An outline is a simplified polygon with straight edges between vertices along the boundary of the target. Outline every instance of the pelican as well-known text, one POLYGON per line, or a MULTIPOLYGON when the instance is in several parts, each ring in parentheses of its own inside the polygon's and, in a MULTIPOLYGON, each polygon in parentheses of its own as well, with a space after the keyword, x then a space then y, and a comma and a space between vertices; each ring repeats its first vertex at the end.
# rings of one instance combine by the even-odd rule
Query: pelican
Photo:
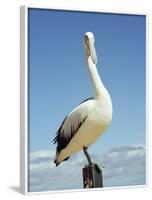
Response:
POLYGON ((57 143, 56 152, 54 162, 57 166, 63 161, 67 160, 70 156, 83 149, 84 153, 88 160, 89 164, 92 162, 87 151, 87 148, 94 143, 100 137, 110 124, 112 119, 112 104, 110 96, 101 79, 97 70, 96 66, 97 62, 97 58, 96 51, 94 45, 95 40, 92 32, 86 32, 84 38, 85 55, 89 73, 93 88, 94 96, 85 100, 81 103, 71 112, 66 116, 56 134, 55 138, 53 140, 53 144, 57 143))

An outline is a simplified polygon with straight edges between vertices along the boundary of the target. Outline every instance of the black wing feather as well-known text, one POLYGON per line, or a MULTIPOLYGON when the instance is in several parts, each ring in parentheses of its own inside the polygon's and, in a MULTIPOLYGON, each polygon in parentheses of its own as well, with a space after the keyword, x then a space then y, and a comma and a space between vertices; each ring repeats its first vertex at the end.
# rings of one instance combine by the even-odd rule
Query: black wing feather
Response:
POLYGON ((68 118, 66 117, 62 123, 62 124, 56 133, 57 134, 55 138, 53 140, 54 145, 56 142, 57 144, 57 153, 59 154, 62 149, 66 148, 67 144, 68 145, 72 138, 79 129, 85 120, 86 120, 87 116, 82 120, 84 121, 79 122, 78 126, 76 127, 78 128, 74 128, 73 124, 71 127, 70 133, 68 133, 66 134, 70 137, 66 138, 68 137, 64 137, 64 129, 61 128, 63 127, 65 120, 68 118))
MULTIPOLYGON (((72 121, 72 123, 69 119, 70 123, 70 128, 68 128, 68 132, 65 133, 64 126, 66 126, 67 121, 71 116, 71 114, 67 115, 63 121, 60 127, 56 133, 56 135, 52 142, 55 144, 56 143, 57 143, 56 154, 59 154, 62 149, 66 148, 69 143, 70 142, 72 138, 79 129, 84 122, 87 118, 87 115, 84 115, 83 118, 80 116, 79 116, 81 111, 81 109, 79 113, 78 111, 76 114, 77 115, 76 117, 77 121, 75 122, 72 121), (74 123, 76 123, 76 127, 75 125, 74 123)), ((85 100, 79 104, 81 107, 81 104, 85 103, 85 102, 93 99, 93 97, 89 98, 85 100)), ((64 159, 66 160, 69 158, 64 159)))

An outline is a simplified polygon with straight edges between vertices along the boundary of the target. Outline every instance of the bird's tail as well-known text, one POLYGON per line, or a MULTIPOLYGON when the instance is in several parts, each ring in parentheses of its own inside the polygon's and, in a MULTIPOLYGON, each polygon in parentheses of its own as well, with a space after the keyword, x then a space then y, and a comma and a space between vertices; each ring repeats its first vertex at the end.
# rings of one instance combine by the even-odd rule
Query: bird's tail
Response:
MULTIPOLYGON (((54 163, 56 164, 56 168, 62 161, 59 161, 58 158, 59 153, 57 153, 54 159, 54 163)), ((69 157, 68 157, 63 160, 64 161, 65 161, 69 159, 69 157)))
POLYGON ((61 162, 58 161, 56 157, 54 160, 54 162, 56 166, 57 167, 61 162))
POLYGON ((56 168, 60 163, 58 160, 58 158, 59 152, 56 152, 55 158, 54 159, 54 163, 56 164, 56 168))

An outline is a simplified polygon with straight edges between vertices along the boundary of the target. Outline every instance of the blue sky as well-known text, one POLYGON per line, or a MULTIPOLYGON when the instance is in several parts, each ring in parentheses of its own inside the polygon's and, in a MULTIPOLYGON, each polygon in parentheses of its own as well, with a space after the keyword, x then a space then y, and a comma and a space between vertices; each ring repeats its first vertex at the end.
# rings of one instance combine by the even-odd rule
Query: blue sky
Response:
POLYGON ((84 54, 83 37, 86 31, 90 31, 94 33, 95 37, 95 43, 98 59, 97 67, 103 82, 107 88, 111 96, 113 105, 113 119, 110 127, 105 133, 89 150, 93 153, 114 146, 137 144, 145 144, 146 135, 145 114, 145 106, 146 70, 145 31, 146 25, 144 16, 97 13, 57 11, 53 10, 29 9, 29 14, 29 152, 44 150, 55 150, 55 146, 50 142, 54 137, 56 132, 66 115, 83 100, 93 95, 91 83, 89 78, 86 64, 84 54))

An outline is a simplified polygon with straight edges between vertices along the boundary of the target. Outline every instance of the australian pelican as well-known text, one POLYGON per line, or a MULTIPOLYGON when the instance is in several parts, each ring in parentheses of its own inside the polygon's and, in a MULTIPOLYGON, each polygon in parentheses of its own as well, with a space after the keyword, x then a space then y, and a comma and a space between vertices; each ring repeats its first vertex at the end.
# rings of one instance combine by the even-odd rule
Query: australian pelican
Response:
POLYGON ((84 39, 84 43, 86 55, 86 59, 89 72, 93 87, 94 97, 89 98, 78 105, 72 112, 67 115, 61 125, 56 134, 56 136, 52 142, 57 143, 56 154, 54 161, 57 167, 62 161, 67 160, 71 155, 83 149, 84 152, 90 164, 91 162, 90 158, 87 152, 87 148, 97 140, 99 136, 101 136, 105 130, 110 124, 112 117, 112 104, 110 96, 107 90, 103 84, 101 80, 98 72, 96 67, 97 61, 96 51, 94 45, 95 40, 92 32, 86 32, 84 39))

